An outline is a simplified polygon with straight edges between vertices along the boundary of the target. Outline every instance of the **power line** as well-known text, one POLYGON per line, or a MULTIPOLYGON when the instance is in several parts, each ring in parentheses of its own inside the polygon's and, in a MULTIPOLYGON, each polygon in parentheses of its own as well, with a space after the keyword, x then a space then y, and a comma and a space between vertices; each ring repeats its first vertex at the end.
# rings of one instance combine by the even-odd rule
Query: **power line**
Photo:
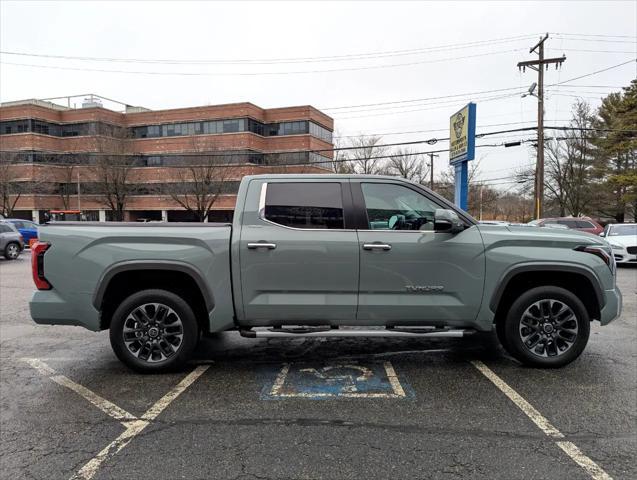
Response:
POLYGON ((572 37, 570 38, 566 38, 562 36, 556 36, 553 38, 574 41, 594 42, 611 43, 622 43, 631 44, 636 42, 633 40, 616 40, 604 39, 576 38, 572 37))
MULTIPOLYGON (((363 113, 375 111, 391 110, 405 108, 417 107, 421 106, 442 105, 454 104, 460 101, 464 98, 470 99, 473 101, 482 101, 507 97, 510 96, 516 96, 522 93, 524 90, 519 91, 504 95, 469 96, 460 98, 452 98, 444 100, 435 101, 431 101, 423 103, 415 103, 407 105, 400 105, 386 106, 375 108, 369 108, 358 110, 350 110, 343 112, 332 113, 331 115, 339 115, 343 114, 345 115, 355 113, 363 113)), ((340 118, 336 117, 337 121, 340 118)))
MULTIPOLYGON (((424 108, 404 110, 389 112, 380 113, 337 118, 340 121, 352 119, 372 117, 394 115, 398 114, 407 113, 427 111, 443 109, 448 108, 449 104, 439 106, 430 108, 424 108)), ((519 95, 520 91, 512 94, 497 96, 483 98, 480 100, 482 103, 515 97, 519 95)))
POLYGON ((633 58, 626 61, 606 68, 575 77, 556 83, 547 85, 547 87, 559 86, 569 82, 592 76, 607 71, 626 65, 633 62, 637 61, 637 58, 633 58))
POLYGON ((42 65, 1 61, 0 64, 8 65, 61 70, 82 71, 105 73, 113 73, 136 74, 166 76, 267 76, 322 73, 329 73, 349 71, 362 71, 387 68, 392 68, 444 62, 448 61, 468 59, 506 53, 520 52, 520 48, 453 57, 392 64, 352 67, 330 69, 274 72, 174 72, 146 71, 103 69, 88 68, 52 65, 42 65))
POLYGON ((249 64, 253 65, 270 64, 287 64, 302 63, 348 61, 409 55, 415 55, 423 53, 436 52, 466 48, 470 48, 508 43, 532 38, 536 34, 530 34, 475 41, 408 49, 372 52, 341 55, 305 57, 251 59, 193 59, 189 60, 179 59, 158 59, 102 57, 73 55, 47 54, 19 51, 0 51, 0 54, 31 57, 100 62, 159 64, 188 65, 208 64, 227 65, 234 65, 249 64))
POLYGON ((637 39, 637 35, 619 35, 597 34, 590 34, 572 33, 554 32, 550 32, 556 35, 565 36, 588 37, 614 38, 626 38, 637 39))
POLYGON ((332 107, 322 107, 321 110, 334 110, 354 108, 371 107, 383 105, 387 105, 407 103, 441 99, 448 98, 452 98, 499 92, 515 90, 525 90, 518 87, 510 87, 508 88, 504 88, 487 90, 445 95, 431 97, 427 97, 415 99, 401 100, 363 104, 332 107))

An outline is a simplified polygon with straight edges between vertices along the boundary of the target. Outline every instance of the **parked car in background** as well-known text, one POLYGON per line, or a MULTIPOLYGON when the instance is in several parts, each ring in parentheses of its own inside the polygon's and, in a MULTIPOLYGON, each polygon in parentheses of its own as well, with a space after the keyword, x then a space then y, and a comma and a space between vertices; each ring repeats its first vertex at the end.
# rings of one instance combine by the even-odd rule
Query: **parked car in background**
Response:
POLYGON ((5 219, 4 221, 11 223, 16 227, 18 231, 22 236, 26 245, 28 245, 30 240, 38 238, 38 225, 34 222, 28 220, 18 219, 5 219))
POLYGON ((616 263, 637 263, 637 223, 625 223, 621 224, 607 224, 600 236, 605 237, 609 244, 611 245, 616 263))
POLYGON ((0 221, 0 253, 8 260, 13 260, 17 259, 24 248, 24 241, 22 236, 13 224, 5 221, 0 221))
POLYGON ((557 225, 562 225, 570 229, 581 231, 597 235, 603 231, 603 227, 599 224, 589 217, 558 217, 554 218, 548 218, 536 220, 528 223, 541 227, 557 225))

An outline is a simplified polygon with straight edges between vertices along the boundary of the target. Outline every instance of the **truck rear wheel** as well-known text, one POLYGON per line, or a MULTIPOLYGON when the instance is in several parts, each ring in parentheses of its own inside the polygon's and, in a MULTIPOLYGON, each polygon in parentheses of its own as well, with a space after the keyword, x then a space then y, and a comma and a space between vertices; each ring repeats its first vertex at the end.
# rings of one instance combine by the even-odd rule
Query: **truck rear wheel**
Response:
POLYGON ((110 327, 110 339, 113 350, 119 359, 131 369, 144 373, 156 373, 176 370, 189 360, 199 338, 198 324, 191 308, 181 297, 169 291, 152 289, 138 292, 125 299, 114 312, 110 327))
POLYGON ((513 356, 524 364, 536 367, 553 368, 564 366, 579 357, 586 345, 590 334, 590 319, 587 311, 580 299, 571 292, 562 288, 551 286, 532 288, 514 301, 507 315, 503 330, 506 350, 513 356))

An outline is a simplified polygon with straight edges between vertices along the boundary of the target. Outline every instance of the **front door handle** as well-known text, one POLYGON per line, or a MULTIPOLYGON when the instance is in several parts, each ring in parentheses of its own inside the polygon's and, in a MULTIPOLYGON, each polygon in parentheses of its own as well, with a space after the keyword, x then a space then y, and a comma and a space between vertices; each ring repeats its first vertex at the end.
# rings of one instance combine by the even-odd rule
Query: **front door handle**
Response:
POLYGON ((265 248, 271 250, 276 248, 276 244, 275 243, 257 242, 255 243, 248 243, 247 246, 248 249, 252 249, 265 248))
POLYGON ((366 250, 380 250, 387 251, 391 250, 392 246, 388 244, 376 243, 373 243, 369 244, 363 244, 363 249, 366 250))

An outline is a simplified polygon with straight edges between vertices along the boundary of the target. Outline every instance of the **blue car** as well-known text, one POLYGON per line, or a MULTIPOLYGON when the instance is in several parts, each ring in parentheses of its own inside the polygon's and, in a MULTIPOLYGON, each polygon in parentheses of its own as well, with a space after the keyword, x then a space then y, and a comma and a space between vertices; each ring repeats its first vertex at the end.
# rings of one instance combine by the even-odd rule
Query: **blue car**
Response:
POLYGON ((38 224, 28 220, 18 219, 6 219, 3 221, 12 223, 18 230, 24 239, 25 246, 29 244, 29 240, 38 238, 38 224))

